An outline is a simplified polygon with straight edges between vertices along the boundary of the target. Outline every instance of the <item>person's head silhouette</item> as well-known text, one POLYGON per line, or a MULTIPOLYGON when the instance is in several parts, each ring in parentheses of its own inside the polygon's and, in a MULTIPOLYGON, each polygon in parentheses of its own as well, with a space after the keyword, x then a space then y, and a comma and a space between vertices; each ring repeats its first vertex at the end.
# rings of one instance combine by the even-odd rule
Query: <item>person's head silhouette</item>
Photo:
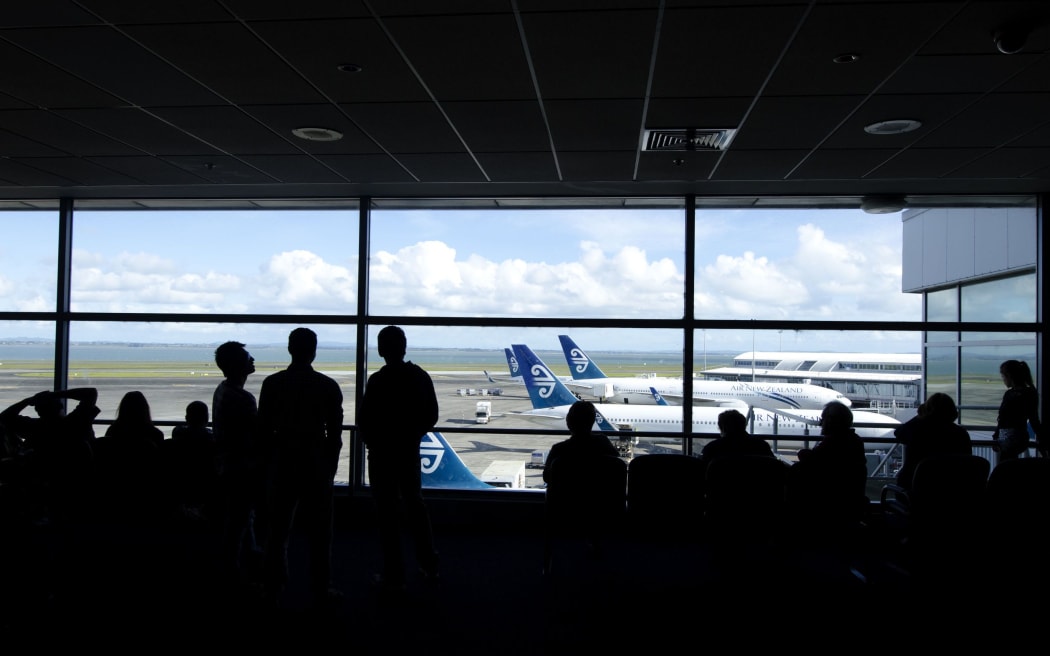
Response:
POLYGON ((317 335, 313 330, 304 327, 300 327, 291 331, 288 340, 288 351, 291 356, 293 361, 300 362, 312 362, 316 355, 317 339, 317 335))
POLYGON ((719 414, 717 421, 721 436, 738 435, 746 433, 747 429, 747 418, 737 410, 731 409, 719 414))
POLYGON ((380 331, 377 338, 377 345, 379 355, 389 362, 395 362, 403 359, 407 349, 407 339, 403 330, 397 326, 387 326, 380 331))
POLYGON ((566 416, 566 424, 568 428, 573 435, 587 434, 591 432, 597 417, 596 409, 592 402, 580 400, 573 403, 570 407, 566 416))

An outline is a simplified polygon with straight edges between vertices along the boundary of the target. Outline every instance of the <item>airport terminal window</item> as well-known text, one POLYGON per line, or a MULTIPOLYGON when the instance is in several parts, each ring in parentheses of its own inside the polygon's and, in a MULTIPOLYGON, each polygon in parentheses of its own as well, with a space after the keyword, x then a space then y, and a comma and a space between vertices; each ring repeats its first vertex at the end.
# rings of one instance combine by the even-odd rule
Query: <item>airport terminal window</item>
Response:
MULTIPOLYGON (((558 336, 572 336, 587 353, 611 359, 611 373, 746 381, 748 368, 773 367, 791 353, 919 354, 923 350, 922 294, 901 292, 901 218, 843 209, 717 207, 708 203, 692 214, 683 199, 373 199, 367 229, 369 249, 361 252, 358 199, 309 201, 87 201, 72 205, 72 270, 55 258, 63 225, 56 210, 6 213, 4 255, 0 259, 0 371, 18 382, 0 390, 12 403, 28 387, 52 387, 57 340, 69 334, 69 385, 92 381, 106 388, 103 422, 112 417, 122 391, 147 385, 157 390, 157 420, 179 421, 184 394, 208 395, 215 385, 197 374, 213 362, 206 352, 225 339, 244 341, 253 353, 274 350, 263 366, 280 366, 288 328, 308 324, 341 355, 321 368, 347 372, 344 394, 347 423, 352 423, 358 358, 365 357, 369 371, 380 365, 373 342, 376 331, 390 321, 406 326, 412 356, 434 372, 450 403, 439 427, 478 479, 497 461, 530 463, 562 435, 553 429, 518 428, 503 418, 532 406, 522 388, 495 378, 496 369, 511 377, 503 350, 516 340, 535 347, 557 376, 570 376, 558 336), (358 272, 362 257, 368 259, 368 308, 360 307, 358 272), (71 280, 71 314, 57 307, 61 277, 71 280), (86 365, 110 360, 137 363, 118 375, 86 365), (195 348, 200 367, 170 366, 176 355, 195 348), (489 422, 479 425, 475 406, 480 396, 491 402, 489 422), (29 361, 33 365, 14 373, 8 363, 29 361), (363 326, 370 344, 357 345, 357 331, 363 326)), ((955 387, 965 418, 983 422, 1001 394, 1001 382, 987 377, 986 364, 1014 356, 1037 362, 1035 333, 926 333, 926 372, 936 389, 955 387), (964 375, 954 380, 956 359, 964 375)), ((1026 270, 1021 276, 926 293, 926 321, 996 322, 1036 323, 1036 274, 1026 270)), ((880 414, 915 411, 917 385, 892 379, 822 381, 817 363, 801 374, 826 389, 842 390, 880 414)), ((698 450, 699 443, 625 438, 625 451, 698 450)), ((850 357, 855 375, 890 376, 897 373, 875 360, 850 357)), ((619 415, 622 432, 639 432, 638 415, 619 415)), ((361 481, 362 462, 356 462, 340 481, 361 481)), ((698 441, 716 430, 699 412, 698 441)), ((899 362, 902 376, 922 376, 921 368, 899 362)), ((619 404, 633 410, 642 397, 622 397, 619 404)), ((814 358, 797 357, 798 369, 814 358)))
POLYGON ((227 210, 173 209, 142 211, 81 210, 75 213, 73 237, 72 310, 83 312, 144 312, 159 313, 304 315, 356 313, 358 217, 356 209, 227 210))
POLYGON ((961 320, 966 321, 1000 322, 1009 323, 1034 322, 1036 318, 1036 277, 1034 273, 1027 274, 961 286, 961 320))
MULTIPOLYGON (((748 319, 786 321, 919 321, 921 317, 921 295, 901 292, 902 227, 900 214, 867 214, 858 209, 705 209, 695 212, 695 316, 698 320, 719 319, 748 319)), ((918 343, 882 343, 877 348, 888 352, 916 351, 918 343)), ((826 344, 824 351, 849 351, 844 345, 826 344)))
POLYGON ((25 312, 54 312, 56 305, 56 294, 55 283, 57 276, 58 213, 53 211, 0 211, 0 228, 4 236, 0 244, 0 311, 25 312))
POLYGON ((928 292, 925 299, 926 319, 930 321, 952 322, 958 320, 959 316, 958 305, 958 286, 946 289, 928 292))
MULTIPOLYGON (((1036 368, 1036 354, 1034 334, 1028 340, 1018 339, 1016 334, 1001 334, 998 345, 967 346, 964 335, 964 344, 960 349, 960 369, 962 373, 960 384, 960 422, 969 425, 994 427, 1000 402, 1005 389, 999 374, 999 364, 1008 359, 1018 359, 1028 362, 1035 375, 1036 368)), ((990 335, 982 335, 984 343, 993 342, 990 335)), ((982 434, 991 432, 981 430, 982 434)))
POLYGON ((680 318, 683 313, 684 269, 684 212, 680 209, 583 209, 559 208, 551 209, 379 209, 372 211, 371 228, 369 313, 434 316, 511 317, 680 318))
POLYGON ((54 337, 56 328, 54 321, 0 321, 0 410, 41 391, 52 389, 55 369, 55 352, 54 337))

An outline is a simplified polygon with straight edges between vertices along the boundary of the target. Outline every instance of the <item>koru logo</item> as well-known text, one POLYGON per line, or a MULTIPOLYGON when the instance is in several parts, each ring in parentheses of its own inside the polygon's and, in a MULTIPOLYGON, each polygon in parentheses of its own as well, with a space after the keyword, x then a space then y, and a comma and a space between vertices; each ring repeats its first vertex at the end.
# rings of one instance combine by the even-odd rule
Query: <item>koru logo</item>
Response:
POLYGON ((544 399, 550 398, 554 391, 556 380, 549 370, 540 365, 534 365, 531 371, 534 378, 534 383, 538 390, 539 396, 544 399))
POLYGON ((518 375, 519 369, 519 365, 516 357, 512 356, 511 355, 510 362, 511 369, 514 375, 518 375))
POLYGON ((578 349, 574 348, 570 350, 570 359, 574 366, 577 373, 582 373, 586 370, 588 363, 588 358, 578 349))
POLYGON ((437 439, 433 434, 428 432, 425 437, 421 440, 420 448, 421 472, 424 474, 432 474, 437 470, 443 458, 445 450, 437 439))

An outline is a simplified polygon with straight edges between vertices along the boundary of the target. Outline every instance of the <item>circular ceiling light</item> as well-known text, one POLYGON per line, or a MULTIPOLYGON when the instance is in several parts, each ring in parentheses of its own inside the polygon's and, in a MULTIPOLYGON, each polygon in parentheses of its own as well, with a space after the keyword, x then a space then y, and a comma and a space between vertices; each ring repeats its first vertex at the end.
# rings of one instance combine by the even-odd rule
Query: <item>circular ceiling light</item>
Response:
POLYGON ((837 64, 841 64, 854 63, 860 60, 860 54, 856 53, 843 53, 834 57, 832 61, 837 64))
POLYGON ((870 134, 877 135, 889 135, 906 133, 918 129, 922 124, 920 121, 911 119, 893 119, 874 123, 865 127, 864 131, 870 134))
POLYGON ((907 201, 903 196, 895 195, 872 195, 862 198, 861 205, 861 209, 865 212, 871 214, 888 214, 902 211, 907 205, 907 201))
POLYGON ((336 130, 322 127, 300 127, 292 130, 293 135, 304 140, 326 142, 338 141, 343 137, 342 133, 336 130))
POLYGON ((351 73, 357 73, 362 71, 363 67, 357 64, 351 63, 345 63, 337 66, 337 69, 342 72, 351 73))

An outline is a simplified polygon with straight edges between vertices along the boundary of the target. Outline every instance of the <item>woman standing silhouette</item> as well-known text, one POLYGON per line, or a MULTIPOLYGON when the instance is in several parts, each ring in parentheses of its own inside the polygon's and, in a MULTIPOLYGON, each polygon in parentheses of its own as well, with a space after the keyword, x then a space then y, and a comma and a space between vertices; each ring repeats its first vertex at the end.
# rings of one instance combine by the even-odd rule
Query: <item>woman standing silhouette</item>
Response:
POLYGON ((992 448, 999 453, 1000 462, 1018 457, 1027 450, 1029 441, 1029 424, 1036 435, 1042 451, 1043 447, 1041 422, 1038 415, 1039 405, 1038 395, 1031 372, 1026 362, 1018 360, 1007 360, 1000 365, 1000 372, 1003 382, 1007 389, 1003 395, 998 415, 996 431, 993 435, 995 442, 992 448))

